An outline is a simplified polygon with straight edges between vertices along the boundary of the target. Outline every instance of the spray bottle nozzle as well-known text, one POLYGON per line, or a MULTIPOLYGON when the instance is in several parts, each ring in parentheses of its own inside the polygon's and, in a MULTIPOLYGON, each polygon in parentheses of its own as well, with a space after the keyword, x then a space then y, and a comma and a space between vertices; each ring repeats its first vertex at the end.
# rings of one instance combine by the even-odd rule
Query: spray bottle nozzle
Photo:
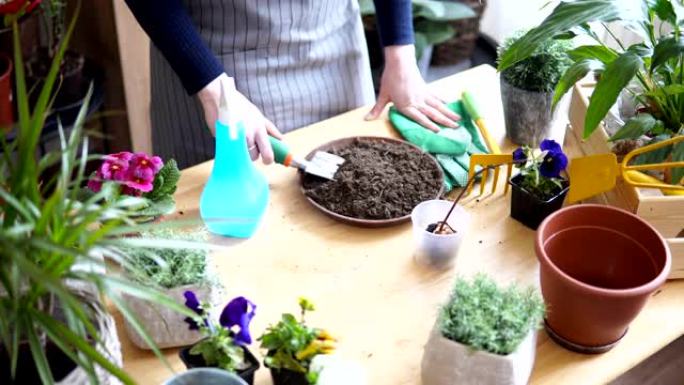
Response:
POLYGON ((228 106, 229 105, 228 100, 229 97, 225 89, 225 84, 222 78, 220 81, 220 91, 218 111, 218 120, 223 126, 227 126, 229 132, 229 136, 231 140, 236 140, 238 137, 237 125, 232 121, 231 122, 228 106))

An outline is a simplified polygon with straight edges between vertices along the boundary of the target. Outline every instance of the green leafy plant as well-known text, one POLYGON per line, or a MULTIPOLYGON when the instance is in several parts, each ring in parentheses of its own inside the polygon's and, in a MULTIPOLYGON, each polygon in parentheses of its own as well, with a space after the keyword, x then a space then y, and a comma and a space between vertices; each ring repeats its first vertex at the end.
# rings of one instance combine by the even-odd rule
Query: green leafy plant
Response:
MULTIPOLYGON (((457 33, 449 23, 456 20, 477 17, 473 9, 463 3, 432 0, 413 0, 412 2, 415 45, 417 58, 420 59, 426 47, 444 42, 452 38, 457 33)), ((373 4, 373 0, 360 0, 361 15, 375 15, 375 9, 373 4)))
MULTIPOLYGON (((211 280, 207 272, 207 265, 208 251, 204 249, 192 248, 188 249, 150 248, 137 247, 126 251, 128 255, 128 262, 126 269, 131 278, 142 284, 169 289, 189 285, 200 285, 209 284, 211 280)), ((190 232, 174 229, 160 229, 145 232, 140 235, 144 238, 175 239, 198 242, 206 242, 208 237, 206 231, 198 231, 190 232)))
POLYGON ((120 198, 118 188, 112 183, 104 183, 100 191, 84 202, 77 199, 80 188, 86 181, 85 172, 87 161, 94 158, 88 155, 88 138, 82 135, 92 88, 88 93, 68 137, 59 125, 60 149, 36 158, 37 147, 52 100, 53 90, 68 43, 74 29, 76 17, 71 20, 33 105, 29 102, 19 36, 18 15, 7 16, 12 26, 18 118, 15 140, 9 143, 1 135, 0 180, 0 320, 0 349, 10 364, 12 377, 16 377, 18 365, 31 365, 44 384, 55 383, 44 345, 52 344, 86 373, 92 383, 98 383, 94 367, 99 366, 126 384, 134 384, 134 380, 95 346, 104 344, 95 320, 94 302, 104 298, 114 306, 162 360, 163 356, 123 300, 123 293, 162 305, 188 315, 193 313, 160 292, 113 273, 106 274, 105 256, 115 263, 126 264, 128 256, 123 250, 144 245, 160 247, 194 247, 189 242, 126 238, 122 236, 135 230, 130 208, 140 204, 141 197, 120 198), (18 362, 20 346, 28 344, 33 359, 32 363, 18 362), (83 287, 94 292, 93 298, 82 297, 83 287), (60 308, 61 316, 56 317, 50 309, 60 308))
MULTIPOLYGON (((564 72, 565 72, 572 62, 567 53, 572 48, 572 44, 568 41, 564 40, 548 40, 540 45, 534 53, 526 59, 522 60, 502 71, 501 75, 508 83, 517 88, 534 92, 550 92, 554 90, 564 72)), ((499 57, 503 56, 508 49, 524 34, 520 32, 504 40, 503 44, 499 48, 499 57)))
POLYGON ((524 289, 514 285, 503 288, 499 287, 492 279, 479 273, 472 281, 458 277, 448 301, 441 309, 438 322, 439 328, 443 336, 451 340, 461 343, 475 349, 501 355, 506 355, 514 352, 529 332, 539 327, 545 312, 543 301, 535 289, 531 287, 524 289))
MULTIPOLYGON (((561 2, 539 26, 529 31, 512 45, 500 59, 499 70, 504 71, 531 56, 539 46, 553 39, 565 39, 581 35, 588 36, 595 43, 576 47, 568 53, 574 61, 556 86, 554 104, 577 82, 591 72, 597 74, 598 80, 588 107, 585 121, 584 138, 589 137, 600 124, 623 91, 630 93, 638 103, 637 114, 609 139, 635 139, 647 135, 651 144, 683 134, 684 110, 684 37, 681 29, 684 7, 681 0, 575 0, 561 2), (613 34, 606 23, 620 23, 640 35, 643 41, 628 46, 613 34), (600 39, 596 28, 606 31, 617 48, 613 48, 600 39)), ((679 161, 684 160, 684 145, 680 144, 674 148, 670 147, 665 151, 659 151, 637 157, 635 163, 653 163, 668 160, 679 161)), ((671 184, 679 184, 684 174, 684 168, 673 169, 671 184)))
POLYGON ((305 298, 300 298, 299 302, 300 310, 300 319, 289 313, 283 314, 281 319, 277 324, 269 326, 267 330, 259 339, 262 348, 268 351, 265 361, 267 367, 278 370, 283 369, 306 374, 310 383, 315 384, 318 373, 309 370, 312 358, 319 354, 328 354, 334 351, 335 341, 325 330, 309 327, 305 322, 306 312, 315 311, 315 306, 305 298))

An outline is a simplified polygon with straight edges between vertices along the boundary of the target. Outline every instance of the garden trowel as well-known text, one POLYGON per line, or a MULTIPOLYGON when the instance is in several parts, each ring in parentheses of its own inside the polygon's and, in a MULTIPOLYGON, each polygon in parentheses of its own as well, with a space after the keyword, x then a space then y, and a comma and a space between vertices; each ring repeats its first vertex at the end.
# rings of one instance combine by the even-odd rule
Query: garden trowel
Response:
POLYGON ((270 135, 269 139, 274 153, 274 161, 287 167, 292 167, 297 168, 306 173, 330 180, 334 180, 334 176, 338 169, 346 161, 342 157, 323 151, 316 151, 311 160, 303 158, 295 157, 290 151, 286 144, 270 135))
POLYGON ((570 181, 570 187, 567 200, 571 203, 588 198, 614 188, 620 175, 626 183, 635 187, 661 189, 666 195, 677 195, 684 192, 684 186, 678 185, 671 185, 655 180, 640 172, 644 170, 660 170, 684 167, 684 161, 634 165, 627 165, 634 157, 669 146, 673 146, 679 143, 684 143, 684 136, 679 136, 656 143, 644 146, 630 152, 624 157, 622 162, 618 164, 616 155, 612 153, 595 155, 572 159, 568 170, 570 181))

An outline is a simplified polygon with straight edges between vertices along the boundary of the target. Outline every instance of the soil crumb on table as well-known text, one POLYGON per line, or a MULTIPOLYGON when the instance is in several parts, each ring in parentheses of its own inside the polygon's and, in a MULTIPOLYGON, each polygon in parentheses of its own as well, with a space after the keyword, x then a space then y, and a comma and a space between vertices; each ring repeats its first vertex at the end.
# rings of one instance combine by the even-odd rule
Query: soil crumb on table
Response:
POLYGON ((347 147, 329 151, 346 159, 336 174, 333 182, 309 175, 305 175, 303 182, 305 193, 319 204, 336 213, 353 218, 377 220, 398 218, 409 214, 416 205, 423 201, 436 198, 442 186, 441 173, 429 155, 417 151, 408 145, 359 139, 347 147))

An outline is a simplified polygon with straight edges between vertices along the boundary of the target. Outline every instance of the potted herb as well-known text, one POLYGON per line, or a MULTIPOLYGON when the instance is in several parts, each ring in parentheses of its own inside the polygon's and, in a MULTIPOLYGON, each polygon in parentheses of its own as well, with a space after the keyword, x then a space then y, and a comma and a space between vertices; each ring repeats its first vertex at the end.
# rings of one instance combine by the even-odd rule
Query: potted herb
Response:
MULTIPOLYGON (((128 275, 135 281, 147 286, 158 288, 178 302, 183 302, 185 291, 191 291, 203 298, 213 298, 217 284, 208 271, 208 250, 195 248, 191 249, 177 249, 142 247, 128 250, 129 259, 124 267, 128 275)), ((125 295, 124 300, 158 347, 163 348, 192 345, 202 337, 198 331, 185 328, 184 315, 142 299, 125 295)), ((141 237, 149 239, 174 239, 199 242, 205 242, 208 234, 204 231, 195 231, 191 232, 172 229, 161 229, 142 233, 141 237)), ((132 342, 141 349, 149 349, 149 345, 139 335, 129 322, 125 322, 125 329, 132 342)))
POLYGON ((519 221, 531 229, 536 229, 547 216, 561 208, 569 187, 569 182, 560 175, 567 168, 568 160, 560 145, 553 140, 544 139, 538 150, 526 146, 516 149, 513 153, 513 161, 520 170, 519 174, 513 177, 509 182, 512 186, 511 211, 511 217, 519 221))
POLYGON ((317 355, 332 353, 335 347, 335 340, 324 330, 308 326, 305 322, 306 312, 315 310, 314 305, 308 300, 304 298, 299 299, 300 312, 300 320, 291 314, 283 314, 281 319, 276 325, 271 325, 263 335, 259 337, 261 347, 267 350, 267 354, 264 363, 270 370, 274 385, 299 385, 316 384, 318 377, 318 372, 312 369, 312 361, 317 355))
MULTIPOLYGON (((508 48, 500 58, 499 69, 505 71, 531 56, 538 48, 551 40, 583 35, 589 38, 592 43, 575 48, 568 53, 574 62, 567 70, 556 87, 554 98, 554 104, 581 79, 593 71, 598 80, 586 112, 583 135, 586 140, 595 131, 624 90, 637 101, 635 116, 627 120, 623 127, 611 135, 609 141, 646 138, 645 143, 654 143, 683 133, 684 113, 684 98, 680 97, 684 85, 684 56, 680 55, 684 47, 682 38, 681 2, 667 0, 655 1, 575 0, 561 2, 539 26, 529 31, 508 48), (608 29, 607 22, 618 23, 635 31, 643 37, 642 41, 629 45, 619 39, 608 29), (607 31, 610 45, 599 38, 599 32, 607 31)), ((684 144, 640 156, 636 159, 636 163, 656 163, 668 160, 677 161, 684 160, 684 144)), ((680 184, 684 174, 684 168, 673 169, 672 175, 659 176, 663 180, 672 184, 680 184)))
POLYGON ((196 315, 185 319, 190 330, 197 330, 205 338, 193 345, 182 349, 179 353, 181 359, 187 368, 214 367, 235 373, 249 384, 253 384, 254 378, 254 373, 260 366, 258 361, 246 347, 252 340, 249 330, 249 325, 255 314, 256 306, 250 301, 244 297, 236 297, 227 304, 222 311, 218 323, 211 319, 211 305, 206 302, 200 302, 195 293, 187 290, 184 294, 186 307, 193 311, 196 315), (237 327, 237 332, 232 330, 237 327))
MULTIPOLYGON (((415 40, 416 57, 418 61, 418 66, 423 76, 427 73, 434 45, 447 41, 455 35, 456 31, 450 23, 454 21, 477 17, 475 11, 467 5, 457 2, 446 2, 434 0, 412 0, 413 10, 413 24, 415 40)), ((384 60, 382 56, 379 37, 375 23, 375 8, 372 0, 360 0, 361 13, 364 18, 364 23, 371 61, 373 68, 383 68, 384 60)))
MULTIPOLYGON (((567 53, 573 46, 570 42, 562 40, 549 40, 538 47, 536 51, 527 58, 503 70, 500 77, 501 91, 507 137, 517 144, 537 147, 543 139, 550 136, 554 123, 560 119, 564 119, 561 109, 554 112, 552 106, 554 95, 554 90, 565 70, 570 66, 571 61, 567 53)), ((500 58, 522 35, 518 34, 505 39, 499 50, 500 58)), ((564 112, 567 116, 567 107, 564 112)))
POLYGON ((478 275, 473 280, 457 279, 448 301, 442 306, 435 326, 425 347, 421 368, 422 385, 478 384, 517 385, 527 384, 534 362, 536 346, 536 332, 544 315, 544 305, 541 298, 534 288, 523 289, 514 285, 503 288, 486 276, 478 275))
MULTIPOLYGON (((3 143, 0 161, 0 271, 0 378, 0 383, 47 384, 135 383, 121 368, 121 353, 114 320, 105 301, 120 312, 146 338, 150 340, 121 298, 124 293, 155 301, 185 313, 191 313, 160 292, 106 270, 105 260, 94 255, 104 255, 119 263, 125 263, 128 256, 122 249, 135 247, 135 241, 119 236, 131 231, 132 220, 128 215, 130 206, 139 204, 140 198, 118 199, 118 190, 110 183, 105 183, 99 192, 85 202, 77 200, 78 188, 86 182, 85 169, 88 158, 88 141, 82 136, 83 122, 90 94, 86 95, 84 106, 68 137, 61 129, 61 147, 36 159, 38 140, 43 129, 53 89, 75 22, 75 17, 70 23, 58 47, 43 85, 35 90, 38 96, 35 105, 29 102, 20 44, 13 45, 18 113, 17 138, 11 143, 3 143)), ((18 15, 8 15, 15 42, 19 41, 18 15)), ((155 352, 161 357, 159 350, 152 344, 155 352)))
POLYGON ((129 197, 142 197, 137 206, 131 208, 131 216, 135 218, 137 222, 145 222, 153 220, 163 215, 171 214, 175 209, 175 202, 173 198, 180 173, 175 160, 171 159, 164 163, 159 156, 150 156, 144 153, 119 152, 105 156, 99 168, 91 176, 88 182, 88 190, 84 191, 82 199, 88 199, 101 190, 103 182, 108 181, 116 182, 119 187, 120 198, 125 199, 129 197))

